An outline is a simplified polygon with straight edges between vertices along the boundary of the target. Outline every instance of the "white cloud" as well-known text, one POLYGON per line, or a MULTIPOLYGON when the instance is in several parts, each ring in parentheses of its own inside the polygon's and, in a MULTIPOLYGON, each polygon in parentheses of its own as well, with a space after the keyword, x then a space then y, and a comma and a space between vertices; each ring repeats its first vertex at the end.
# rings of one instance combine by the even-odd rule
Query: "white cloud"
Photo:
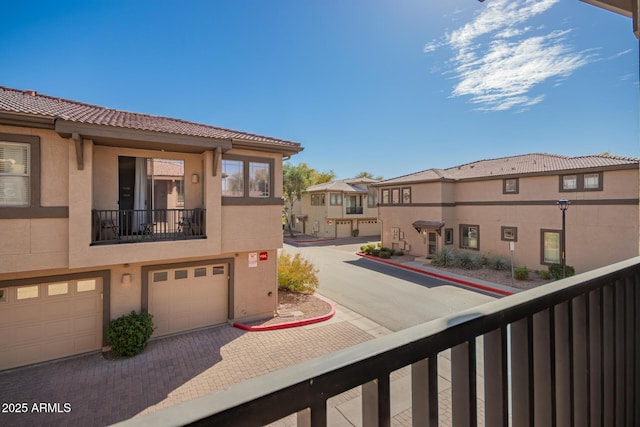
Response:
POLYGON ((486 7, 470 22, 445 35, 443 42, 433 42, 425 46, 424 52, 429 53, 444 45, 448 46, 454 54, 451 59, 453 79, 457 81, 452 92, 452 97, 467 96, 481 110, 499 111, 526 108, 542 102, 545 94, 531 94, 542 83, 550 79, 560 79, 568 77, 577 69, 590 61, 591 57, 584 52, 574 52, 566 41, 570 30, 546 30, 544 26, 525 25, 534 18, 552 8, 560 0, 494 0, 485 3, 486 7))

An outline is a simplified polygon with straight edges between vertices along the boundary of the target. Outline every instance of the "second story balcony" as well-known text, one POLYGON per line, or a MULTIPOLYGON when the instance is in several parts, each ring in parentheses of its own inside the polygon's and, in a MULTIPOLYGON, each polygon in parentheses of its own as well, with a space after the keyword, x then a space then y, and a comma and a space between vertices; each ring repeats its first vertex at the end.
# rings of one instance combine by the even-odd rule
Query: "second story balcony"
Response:
POLYGON ((91 245, 104 244, 138 243, 142 242, 165 241, 206 238, 205 216, 206 211, 200 207, 193 209, 165 209, 143 210, 92 210, 92 236, 91 245))
POLYGON ((361 206, 353 206, 349 207, 346 207, 346 214, 348 215, 359 214, 363 214, 363 207, 361 206))

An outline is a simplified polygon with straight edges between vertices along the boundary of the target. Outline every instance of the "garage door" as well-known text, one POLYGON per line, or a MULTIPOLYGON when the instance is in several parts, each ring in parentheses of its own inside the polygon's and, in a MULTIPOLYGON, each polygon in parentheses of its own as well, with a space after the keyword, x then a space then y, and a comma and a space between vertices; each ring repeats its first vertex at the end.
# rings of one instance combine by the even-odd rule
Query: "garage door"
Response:
POLYGON ((222 323, 228 321, 228 264, 151 271, 149 279, 149 312, 154 316, 153 320, 156 327, 153 336, 159 336, 222 323))
POLYGON ((102 349, 102 284, 100 278, 85 279, 28 285, 0 289, 0 369, 6 369, 102 349))
POLYGON ((348 237, 352 236, 351 235, 351 221, 336 221, 337 231, 337 238, 348 237))
POLYGON ((369 220, 367 221, 361 221, 358 226, 359 230, 359 236, 380 236, 380 225, 377 220, 369 220))

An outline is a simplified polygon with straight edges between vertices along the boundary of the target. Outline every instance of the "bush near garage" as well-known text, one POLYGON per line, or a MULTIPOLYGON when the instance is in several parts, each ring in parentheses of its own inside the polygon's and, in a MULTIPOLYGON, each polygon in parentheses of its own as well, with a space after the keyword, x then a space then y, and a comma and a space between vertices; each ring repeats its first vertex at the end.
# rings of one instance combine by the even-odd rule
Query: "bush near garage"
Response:
POLYGON ((139 353, 146 347, 147 343, 153 332, 154 328, 151 314, 143 312, 137 313, 131 310, 131 313, 120 317, 111 321, 108 326, 107 335, 112 352, 119 357, 130 357, 139 353))
POLYGON ((304 292, 313 293, 319 285, 317 274, 319 271, 312 263, 304 258, 298 253, 293 256, 283 251, 278 258, 278 289, 302 293, 304 292))
MULTIPOLYGON (((559 280, 563 278, 562 275, 562 266, 559 264, 553 264, 548 267, 548 270, 551 275, 555 280, 559 280)), ((575 270, 573 266, 566 265, 565 268, 566 277, 569 277, 575 275, 575 270)))

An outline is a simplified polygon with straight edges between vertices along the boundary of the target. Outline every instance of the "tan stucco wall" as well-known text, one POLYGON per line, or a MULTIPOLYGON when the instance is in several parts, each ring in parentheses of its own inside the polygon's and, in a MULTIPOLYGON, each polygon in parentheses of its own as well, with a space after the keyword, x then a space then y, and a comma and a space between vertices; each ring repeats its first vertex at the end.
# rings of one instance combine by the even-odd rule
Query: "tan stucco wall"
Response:
POLYGON ((222 223, 224 224, 221 237, 222 241, 222 251, 226 253, 256 250, 276 249, 281 247, 283 237, 281 221, 282 206, 222 206, 222 223))
POLYGON ((234 258, 236 267, 234 281, 234 315, 236 320, 248 320, 273 316, 277 308, 277 250, 267 250, 268 260, 264 261, 258 261, 257 267, 249 267, 249 252, 240 253, 234 258))

